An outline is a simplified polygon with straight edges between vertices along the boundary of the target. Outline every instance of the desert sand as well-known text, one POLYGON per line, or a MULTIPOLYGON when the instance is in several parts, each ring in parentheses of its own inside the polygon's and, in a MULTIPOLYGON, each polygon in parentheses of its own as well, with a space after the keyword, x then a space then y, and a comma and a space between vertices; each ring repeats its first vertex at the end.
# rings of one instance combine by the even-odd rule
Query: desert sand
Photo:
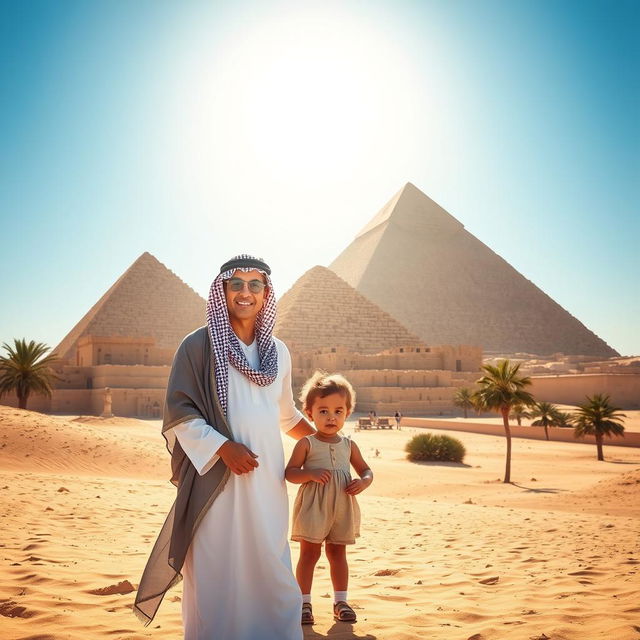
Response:
MULTIPOLYGON (((409 463, 405 458, 404 445, 418 430, 355 432, 351 422, 344 431, 352 434, 375 473, 375 483, 359 498, 363 514, 362 538, 348 552, 351 570, 350 599, 360 618, 357 624, 334 623, 331 613, 331 588, 326 560, 319 563, 313 589, 315 627, 305 629, 305 639, 411 640, 415 639, 640 640, 640 448, 605 446, 606 462, 598 462, 594 445, 513 439, 512 484, 503 484, 504 438, 451 431, 468 449, 464 463, 409 463)), ((0 540, 0 637, 6 640, 180 639, 180 586, 169 592, 153 624, 144 628, 131 613, 134 592, 154 539, 172 502, 175 491, 168 481, 168 458, 157 422, 129 419, 61 418, 0 406, 0 508, 2 536, 0 540)), ((293 442, 284 437, 285 449, 290 452, 293 442)), ((292 543, 292 560, 297 560, 297 545, 292 543)), ((289 485, 292 500, 298 487, 289 485)))

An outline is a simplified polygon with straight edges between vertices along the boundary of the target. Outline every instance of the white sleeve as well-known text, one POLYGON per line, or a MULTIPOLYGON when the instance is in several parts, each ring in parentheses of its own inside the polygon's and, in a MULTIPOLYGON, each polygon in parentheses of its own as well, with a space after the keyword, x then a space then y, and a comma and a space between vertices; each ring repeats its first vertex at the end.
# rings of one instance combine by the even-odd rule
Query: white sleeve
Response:
POLYGON ((177 424, 173 429, 182 448, 200 475, 204 475, 219 459, 217 452, 221 445, 225 443, 228 439, 210 426, 203 418, 197 418, 177 424))
POLYGON ((282 387, 279 404, 280 412, 280 429, 285 433, 294 428, 300 420, 304 419, 303 415, 296 407, 293 398, 291 376, 291 360, 289 352, 285 344, 281 342, 282 347, 279 351, 279 364, 283 369, 284 373, 282 381, 282 387))

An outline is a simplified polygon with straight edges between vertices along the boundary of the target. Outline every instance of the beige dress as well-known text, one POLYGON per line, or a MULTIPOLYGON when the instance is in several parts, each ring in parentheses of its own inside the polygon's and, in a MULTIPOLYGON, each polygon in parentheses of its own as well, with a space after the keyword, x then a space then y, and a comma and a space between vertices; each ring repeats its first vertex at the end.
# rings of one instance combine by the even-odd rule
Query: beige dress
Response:
POLYGON ((329 469, 332 473, 331 480, 325 485, 315 482, 307 482, 300 486, 293 508, 292 540, 297 541, 305 540, 314 543, 321 543, 325 541, 336 544, 353 544, 360 533, 360 510, 355 497, 346 493, 345 489, 351 481, 350 466, 351 440, 343 436, 338 443, 321 442, 312 435, 306 437, 309 442, 309 450, 302 468, 306 470, 315 469, 329 469))

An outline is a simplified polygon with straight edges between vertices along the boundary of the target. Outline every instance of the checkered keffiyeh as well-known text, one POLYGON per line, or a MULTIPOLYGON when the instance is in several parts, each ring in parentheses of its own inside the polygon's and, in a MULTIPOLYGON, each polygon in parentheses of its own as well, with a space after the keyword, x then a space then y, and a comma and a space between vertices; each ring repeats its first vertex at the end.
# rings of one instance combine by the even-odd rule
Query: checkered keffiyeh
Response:
MULTIPOLYGON (((239 267, 220 273, 214 280, 210 289, 206 310, 208 330, 212 345, 217 393, 222 408, 226 416, 228 401, 228 369, 229 363, 258 386, 266 386, 273 383, 278 373, 277 350, 272 334, 276 317, 276 303, 271 280, 269 274, 258 269, 265 277, 268 288, 262 309, 257 316, 255 330, 260 362, 260 367, 258 371, 251 367, 230 324, 223 284, 238 270, 245 272, 253 271, 254 267, 239 267)), ((241 254, 233 259, 252 259, 253 255, 241 254)))

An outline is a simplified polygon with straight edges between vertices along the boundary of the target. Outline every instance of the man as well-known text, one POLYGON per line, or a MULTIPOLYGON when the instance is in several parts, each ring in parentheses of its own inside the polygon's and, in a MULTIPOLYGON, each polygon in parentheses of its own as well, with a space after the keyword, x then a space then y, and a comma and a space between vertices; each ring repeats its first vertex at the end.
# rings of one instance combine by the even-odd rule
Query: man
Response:
POLYGON ((298 640, 302 638, 300 623, 301 596, 292 572, 287 536, 288 506, 284 474, 284 457, 279 429, 297 439, 314 432, 293 403, 291 388, 291 360, 285 345, 272 336, 276 307, 268 264, 243 254, 225 263, 212 284, 207 305, 207 325, 186 337, 176 353, 168 385, 162 432, 172 455, 172 481, 178 488, 177 498, 157 540, 139 586, 134 612, 147 623, 151 622, 166 591, 184 576, 182 608, 186 640, 298 640))

